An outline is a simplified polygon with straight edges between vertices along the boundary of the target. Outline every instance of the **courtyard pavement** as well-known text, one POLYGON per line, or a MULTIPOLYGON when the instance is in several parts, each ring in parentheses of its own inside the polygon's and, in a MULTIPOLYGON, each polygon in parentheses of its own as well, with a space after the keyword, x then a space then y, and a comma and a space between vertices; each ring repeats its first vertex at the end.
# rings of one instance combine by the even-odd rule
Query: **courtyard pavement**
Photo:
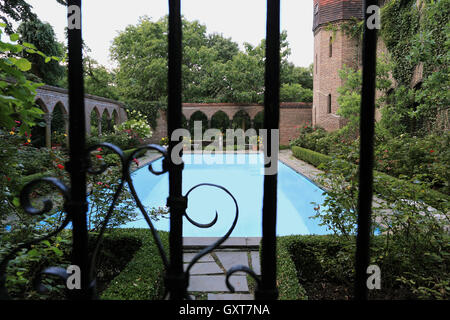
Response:
MULTIPOLYGON (((250 290, 249 284, 245 273, 239 272, 230 277, 230 283, 235 289, 235 293, 230 293, 226 285, 226 273, 232 267, 238 265, 243 265, 251 268, 257 275, 261 274, 260 266, 259 249, 260 238, 244 238, 234 237, 228 239, 220 248, 201 258, 190 270, 190 276, 188 290, 189 294, 193 299, 212 300, 254 300, 254 297, 250 290)), ((184 251, 183 259, 185 270, 194 257, 202 248, 215 242, 219 238, 205 238, 186 237, 183 239, 184 251)))

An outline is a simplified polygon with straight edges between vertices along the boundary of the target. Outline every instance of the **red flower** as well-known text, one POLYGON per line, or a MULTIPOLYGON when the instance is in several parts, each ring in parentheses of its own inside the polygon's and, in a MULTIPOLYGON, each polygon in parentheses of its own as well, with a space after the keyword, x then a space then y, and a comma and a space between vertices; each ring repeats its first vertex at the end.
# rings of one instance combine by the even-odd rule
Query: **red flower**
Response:
POLYGON ((21 122, 16 120, 15 121, 16 124, 21 124, 21 122))
POLYGON ((106 184, 105 185, 106 188, 111 188, 110 185, 106 184))
POLYGON ((430 153, 434 153, 435 151, 434 150, 430 150, 430 153))
POLYGON ((6 181, 11 181, 11 178, 7 176, 4 177, 8 180, 6 181))
POLYGON ((64 166, 62 164, 58 164, 57 167, 62 170, 64 169, 64 166))
POLYGON ((104 184, 101 182, 97 182, 98 183, 96 184, 100 186, 104 184))
POLYGON ((98 151, 100 152, 104 150, 102 148, 98 148, 98 149, 95 150, 98 151))
POLYGON ((102 156, 100 155, 96 155, 97 160, 98 159, 102 159, 102 156))
POLYGON ((139 162, 135 157, 132 161, 137 165, 139 166, 139 162))

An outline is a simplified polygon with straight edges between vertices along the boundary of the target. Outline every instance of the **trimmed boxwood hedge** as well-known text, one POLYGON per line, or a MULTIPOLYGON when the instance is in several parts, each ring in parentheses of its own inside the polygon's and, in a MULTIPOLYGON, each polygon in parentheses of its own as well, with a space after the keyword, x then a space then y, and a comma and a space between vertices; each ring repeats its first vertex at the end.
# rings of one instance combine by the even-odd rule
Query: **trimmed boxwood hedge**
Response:
POLYGON ((277 237, 277 282, 279 294, 278 300, 307 300, 306 290, 299 284, 296 267, 291 255, 292 245, 296 237, 294 236, 289 236, 285 237, 277 237))
POLYGON ((328 162, 332 160, 333 159, 329 156, 325 155, 311 150, 295 146, 292 146, 292 151, 295 157, 317 167, 322 164, 326 165, 328 162))
MULTIPOLYGON (((121 272, 110 282, 108 287, 102 292, 101 299, 108 300, 162 300, 164 292, 164 266, 155 243, 149 229, 116 229, 112 231, 115 236, 125 236, 137 239, 141 242, 141 245, 132 258, 121 272)), ((169 248, 168 239, 168 233, 160 231, 159 234, 164 247, 167 253, 169 248)))
MULTIPOLYGON (((374 170, 374 180, 379 183, 374 183, 374 191, 382 196, 383 192, 382 188, 394 184, 400 184, 409 190, 412 190, 419 195, 421 200, 432 206, 440 206, 446 203, 450 203, 450 197, 432 189, 428 189, 424 190, 421 186, 402 180, 381 172, 374 170)), ((297 158, 317 167, 321 165, 326 165, 334 159, 329 156, 307 149, 295 146, 293 146, 292 149, 293 155, 297 158)), ((349 163, 352 167, 357 165, 349 163)))

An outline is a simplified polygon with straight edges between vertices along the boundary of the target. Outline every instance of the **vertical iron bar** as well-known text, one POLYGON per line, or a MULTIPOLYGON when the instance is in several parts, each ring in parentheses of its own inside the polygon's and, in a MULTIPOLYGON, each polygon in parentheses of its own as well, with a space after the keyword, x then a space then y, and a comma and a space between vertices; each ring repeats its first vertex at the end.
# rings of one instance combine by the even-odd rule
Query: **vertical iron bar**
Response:
MULTIPOLYGON (((70 161, 67 167, 70 174, 71 188, 71 198, 67 206, 68 213, 72 219, 73 244, 72 255, 72 264, 79 266, 81 273, 81 290, 70 290, 70 299, 88 299, 93 298, 90 288, 88 252, 88 235, 86 221, 87 204, 86 197, 85 142, 85 115, 82 52, 82 33, 81 28, 68 28, 68 53, 69 61, 68 72, 69 94, 69 123, 70 161)), ((78 6, 80 17, 76 17, 81 20, 81 0, 68 0, 68 6, 78 6)), ((69 11, 69 14, 77 14, 77 12, 73 13, 69 11)))
MULTIPOLYGON (((267 157, 276 155, 274 158, 275 164, 271 163, 266 164, 266 168, 278 164, 278 149, 279 141, 272 141, 272 130, 278 130, 280 113, 279 106, 280 76, 280 0, 267 0, 267 7, 266 64, 265 79, 265 97, 264 128, 268 130, 267 138, 267 143, 264 151, 267 157)), ((276 229, 277 207, 277 174, 267 174, 267 171, 264 178, 263 219, 262 227, 263 231, 262 246, 262 275, 261 288, 255 294, 255 298, 259 300, 275 300, 278 296, 278 292, 276 286, 276 229)))
MULTIPOLYGON (((170 233, 169 237, 170 251, 170 265, 166 279, 166 285, 170 295, 170 299, 177 300, 184 299, 186 290, 183 270, 182 249, 182 221, 184 209, 179 202, 182 197, 182 172, 183 168, 180 164, 176 166, 171 164, 169 170, 169 194, 168 205, 170 208, 170 233)), ((170 140, 169 145, 169 157, 172 153, 172 149, 182 140, 176 141, 172 141, 171 137, 174 130, 181 128, 182 113, 181 96, 181 88, 182 32, 181 17, 180 0, 169 0, 169 22, 168 45, 169 50, 168 61, 168 135, 170 140)))
POLYGON ((359 177, 358 216, 358 223, 357 244, 355 262, 356 277, 355 280, 355 298, 358 300, 366 300, 368 296, 366 281, 367 279, 367 269, 369 262, 371 218, 372 211, 373 177, 374 133, 375 117, 376 66, 377 28, 369 29, 367 23, 368 19, 371 14, 367 14, 367 8, 372 5, 378 5, 378 0, 365 0, 363 8, 364 12, 364 32, 362 54, 363 69, 362 82, 361 102, 360 125, 360 154, 359 177))

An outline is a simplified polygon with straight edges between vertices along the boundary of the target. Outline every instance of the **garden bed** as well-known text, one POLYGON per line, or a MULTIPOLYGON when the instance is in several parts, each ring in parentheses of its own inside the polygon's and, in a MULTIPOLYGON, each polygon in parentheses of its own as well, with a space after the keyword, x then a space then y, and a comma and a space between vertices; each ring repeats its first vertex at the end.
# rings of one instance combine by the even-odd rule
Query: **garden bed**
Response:
MULTIPOLYGON (((109 229, 105 235, 97 259, 97 293, 100 299, 111 300, 162 300, 164 291, 164 267, 156 246, 149 229, 109 229)), ((70 263, 71 246, 70 231, 64 231, 57 239, 34 246, 25 256, 19 257, 10 263, 7 285, 12 299, 45 299, 58 300, 65 299, 64 286, 57 279, 45 278, 43 283, 49 289, 49 293, 44 295, 37 293, 32 284, 37 275, 44 269, 51 266, 67 267, 70 263)), ((168 248, 168 233, 160 232, 161 241, 166 249, 168 248)), ((96 239, 97 234, 91 234, 91 240, 96 239)), ((90 252, 92 252, 94 242, 90 242, 90 252)))
MULTIPOLYGON (((291 236, 278 238, 278 271, 277 282, 280 295, 279 299, 338 300, 348 300, 353 299, 354 281, 354 261, 355 239, 348 239, 337 235, 313 236, 291 236)), ((402 263, 401 252, 391 253, 389 257, 383 256, 383 236, 378 236, 373 239, 371 258, 371 263, 379 266, 381 270, 381 290, 369 290, 369 299, 376 300, 387 300, 431 298, 431 296, 425 296, 413 291, 403 282, 397 280, 402 277, 408 277, 411 272, 420 272, 423 261, 417 261, 416 265, 402 263)), ((436 265, 431 268, 429 263, 423 276, 438 279, 436 282, 448 279, 448 260, 440 262, 444 265, 436 265), (441 270, 447 270, 444 274, 441 270)), ((440 289, 441 298, 448 297, 449 290, 448 286, 447 289, 440 289)), ((427 290, 422 287, 422 292, 430 292, 435 289, 431 286, 427 290)))
MULTIPOLYGON (((380 194, 384 193, 382 189, 392 184, 396 184, 403 185, 406 189, 415 191, 416 194, 419 195, 419 199, 434 207, 439 207, 444 203, 450 203, 450 197, 437 191, 429 189, 424 189, 421 185, 416 185, 407 181, 399 179, 384 173, 378 172, 374 170, 374 179, 376 183, 374 185, 374 191, 380 194)), ((311 150, 295 146, 293 146, 292 149, 293 154, 296 158, 304 161, 316 167, 322 166, 326 168, 328 163, 334 160, 334 158, 311 150)), ((348 163, 350 165, 356 167, 354 164, 348 163)))

